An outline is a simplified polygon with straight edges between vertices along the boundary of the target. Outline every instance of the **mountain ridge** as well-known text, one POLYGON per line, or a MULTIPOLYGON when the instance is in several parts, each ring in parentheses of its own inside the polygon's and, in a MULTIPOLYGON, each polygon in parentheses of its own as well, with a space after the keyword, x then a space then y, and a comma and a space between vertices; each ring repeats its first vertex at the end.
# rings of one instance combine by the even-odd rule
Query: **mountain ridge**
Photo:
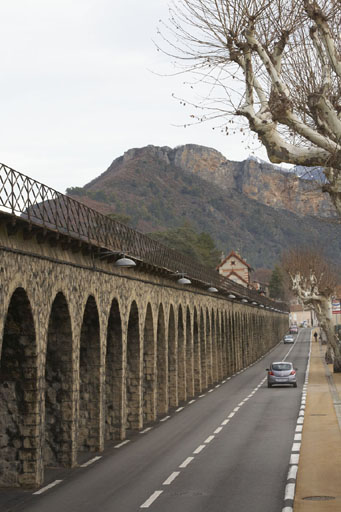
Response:
POLYGON ((311 191, 311 183, 264 163, 259 163, 251 159, 241 162, 228 161, 221 153, 211 148, 189 144, 172 149, 167 146, 159 147, 151 145, 141 148, 133 148, 112 162, 108 169, 83 187, 69 188, 68 193, 105 214, 115 214, 129 216, 133 227, 145 233, 181 226, 187 220, 199 232, 208 232, 215 241, 218 248, 226 252, 233 248, 241 251, 254 267, 263 266, 272 267, 285 247, 296 245, 313 245, 327 247, 327 252, 334 261, 340 263, 341 227, 329 223, 330 207, 328 197, 321 199, 321 192, 311 191), (316 214, 323 216, 325 221, 311 216, 316 214))

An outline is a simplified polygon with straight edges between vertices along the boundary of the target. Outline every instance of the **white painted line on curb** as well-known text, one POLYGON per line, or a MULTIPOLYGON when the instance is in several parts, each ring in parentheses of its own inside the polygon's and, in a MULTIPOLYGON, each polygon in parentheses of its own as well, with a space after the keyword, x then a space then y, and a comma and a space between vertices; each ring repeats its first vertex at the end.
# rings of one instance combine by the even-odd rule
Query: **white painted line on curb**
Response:
POLYGON ((221 432, 222 429, 223 431, 223 427, 218 427, 214 432, 214 434, 217 434, 221 432))
POLYGON ((301 448, 301 443, 293 443, 292 448, 292 452, 299 452, 301 448))
POLYGON ((199 398, 207 396, 204 394, 200 395, 199 394, 199 398))
POLYGON ((162 485, 170 485, 173 481, 180 473, 181 472, 173 472, 163 483, 162 485))
POLYGON ((176 409, 176 412, 179 412, 183 410, 185 408, 183 407, 178 407, 180 408, 176 409))
POLYGON ((297 424, 303 424, 304 418, 302 417, 298 417, 297 424))
POLYGON ((211 389, 207 391, 209 392, 210 393, 214 391, 214 389, 211 389))
POLYGON ((170 417, 171 416, 167 416, 165 417, 161 419, 160 418, 160 422, 164 422, 168 420, 170 417))
POLYGON ((211 442, 214 438, 214 436, 212 435, 208 437, 204 442, 205 444, 206 442, 206 444, 211 442))
POLYGON ((214 387, 217 388, 218 388, 222 385, 219 384, 214 387))
POLYGON ((289 499, 293 500, 294 499, 295 489, 295 483, 290 483, 286 485, 285 491, 285 495, 284 500, 289 499))
POLYGON ((49 489, 57 485, 63 481, 61 480, 55 480, 55 481, 48 485, 33 493, 33 495, 38 495, 43 493, 49 489))
POLYGON ((294 465, 292 466, 291 466, 289 470, 287 479, 296 479, 297 475, 298 466, 294 465))
POLYGON ((197 400, 192 399, 194 400, 189 401, 188 404, 191 404, 195 402, 197 400))
POLYGON ((96 456, 85 463, 79 466, 82 467, 86 467, 92 464, 98 460, 102 458, 102 456, 96 456))
POLYGON ((293 464, 297 465, 299 461, 299 454, 291 454, 290 459, 290 465, 294 465, 293 464))
POLYGON ((301 441, 302 439, 302 434, 300 433, 296 433, 294 437, 294 441, 301 441))
POLYGON ((302 432, 303 428, 303 425, 297 425, 296 428, 296 432, 302 432))
POLYGON ((187 457, 183 463, 179 465, 180 468, 184 468, 191 463, 194 458, 195 457, 187 457))
POLYGON ((130 440, 126 440, 121 443, 113 447, 116 449, 121 447, 125 445, 130 442, 130 440))
POLYGON ((288 507, 283 508, 282 511, 283 512, 293 512, 293 508, 288 506, 288 507))
POLYGON ((205 447, 205 445, 201 445, 197 448, 195 448, 197 449, 192 452, 195 454, 199 454, 205 447))
POLYGON ((142 508, 149 508, 150 505, 161 495, 163 491, 161 489, 160 491, 156 491, 139 507, 142 508))

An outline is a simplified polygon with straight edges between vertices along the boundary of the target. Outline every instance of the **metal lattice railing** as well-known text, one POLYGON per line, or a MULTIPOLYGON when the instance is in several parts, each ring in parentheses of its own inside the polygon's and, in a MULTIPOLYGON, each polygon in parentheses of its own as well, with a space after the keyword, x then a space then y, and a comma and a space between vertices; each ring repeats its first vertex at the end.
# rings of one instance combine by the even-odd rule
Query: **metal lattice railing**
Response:
POLYGON ((184 273, 191 279, 203 284, 216 287, 219 291, 224 292, 277 309, 284 311, 287 309, 285 304, 281 304, 259 295, 256 291, 248 289, 225 278, 215 271, 197 263, 193 262, 191 258, 175 251, 141 233, 90 208, 80 202, 30 178, 12 169, 4 164, 0 164, 0 209, 15 216, 19 216, 31 223, 115 253, 121 253, 158 268, 165 269, 171 273, 184 273))

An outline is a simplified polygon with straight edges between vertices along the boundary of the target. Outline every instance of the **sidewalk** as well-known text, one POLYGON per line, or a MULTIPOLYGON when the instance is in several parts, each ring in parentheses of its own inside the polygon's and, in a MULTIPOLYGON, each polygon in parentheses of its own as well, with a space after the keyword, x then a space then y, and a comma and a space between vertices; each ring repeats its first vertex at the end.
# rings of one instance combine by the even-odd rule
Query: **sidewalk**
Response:
MULTIPOLYGON (((338 421, 333 401, 340 401, 341 393, 341 374, 332 374, 332 365, 326 366, 324 362, 325 345, 321 347, 319 343, 313 341, 310 362, 310 367, 305 414, 294 505, 294 512, 341 512, 341 428, 338 421), (327 377, 326 373, 332 375, 327 377)), ((337 408, 341 409, 341 403, 337 408)))

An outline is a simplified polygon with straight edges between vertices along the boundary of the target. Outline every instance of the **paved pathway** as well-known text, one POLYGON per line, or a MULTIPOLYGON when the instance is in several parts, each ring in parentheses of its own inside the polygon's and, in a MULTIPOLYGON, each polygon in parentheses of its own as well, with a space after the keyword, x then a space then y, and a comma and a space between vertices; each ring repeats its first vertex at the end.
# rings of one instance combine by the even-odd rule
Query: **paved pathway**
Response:
POLYGON ((341 407, 340 397, 341 393, 341 374, 332 374, 332 367, 324 364, 324 346, 320 347, 318 343, 312 341, 309 380, 301 449, 294 505, 294 512, 341 512, 341 416, 338 421, 337 412, 341 407))

